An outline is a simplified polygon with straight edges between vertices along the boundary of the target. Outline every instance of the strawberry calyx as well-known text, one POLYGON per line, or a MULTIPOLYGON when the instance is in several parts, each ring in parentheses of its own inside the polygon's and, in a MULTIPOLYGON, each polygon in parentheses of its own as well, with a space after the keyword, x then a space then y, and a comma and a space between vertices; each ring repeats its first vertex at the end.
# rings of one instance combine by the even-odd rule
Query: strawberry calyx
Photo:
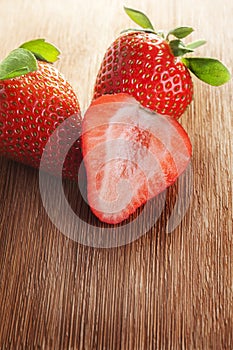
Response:
POLYGON ((0 63, 0 80, 5 80, 21 76, 34 71, 38 70, 37 60, 44 61, 49 63, 53 63, 57 61, 61 52, 53 45, 40 38, 40 39, 33 40, 23 43, 19 48, 15 49, 9 53, 7 57, 0 63))
POLYGON ((141 27, 140 29, 130 29, 121 33, 127 33, 127 31, 139 31, 152 33, 160 37, 167 42, 172 52, 175 57, 180 57, 181 62, 198 78, 208 84, 214 86, 219 86, 226 83, 231 79, 231 75, 227 67, 223 63, 216 59, 212 58, 188 57, 183 57, 194 52, 195 49, 205 44, 207 42, 204 40, 199 40, 186 44, 182 40, 191 34, 195 30, 191 27, 185 26, 175 28, 166 33, 163 31, 159 31, 155 30, 152 24, 147 15, 140 11, 132 9, 133 8, 123 7, 126 13, 135 23, 141 27), (170 39, 171 36, 175 38, 170 39))

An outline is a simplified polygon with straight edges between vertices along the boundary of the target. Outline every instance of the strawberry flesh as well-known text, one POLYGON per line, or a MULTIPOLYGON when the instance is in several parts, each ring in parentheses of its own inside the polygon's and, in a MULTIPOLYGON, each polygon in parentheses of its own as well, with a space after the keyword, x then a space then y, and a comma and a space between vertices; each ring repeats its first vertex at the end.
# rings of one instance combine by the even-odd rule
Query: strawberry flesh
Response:
POLYGON ((139 207, 174 183, 179 175, 184 171, 188 164, 191 156, 191 144, 187 134, 180 124, 174 119, 170 117, 156 114, 142 107, 133 97, 126 94, 104 95, 94 101, 85 114, 82 126, 82 144, 83 154, 87 175, 87 184, 88 201, 93 212, 101 221, 112 224, 119 223, 128 218, 139 207))

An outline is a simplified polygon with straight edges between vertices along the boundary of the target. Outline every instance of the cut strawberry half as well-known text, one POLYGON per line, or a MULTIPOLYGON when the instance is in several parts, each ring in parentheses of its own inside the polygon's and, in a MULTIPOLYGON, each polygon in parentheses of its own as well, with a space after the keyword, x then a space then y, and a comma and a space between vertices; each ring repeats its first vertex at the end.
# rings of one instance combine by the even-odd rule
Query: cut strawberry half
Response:
POLYGON ((88 109, 83 120, 82 141, 83 156, 87 174, 87 191, 89 204, 94 214, 103 222, 114 224, 119 223, 128 218, 139 207, 174 183, 180 174, 186 169, 191 157, 191 144, 187 134, 180 124, 170 117, 159 115, 144 108, 131 96, 122 93, 113 95, 105 95, 94 101, 88 109))

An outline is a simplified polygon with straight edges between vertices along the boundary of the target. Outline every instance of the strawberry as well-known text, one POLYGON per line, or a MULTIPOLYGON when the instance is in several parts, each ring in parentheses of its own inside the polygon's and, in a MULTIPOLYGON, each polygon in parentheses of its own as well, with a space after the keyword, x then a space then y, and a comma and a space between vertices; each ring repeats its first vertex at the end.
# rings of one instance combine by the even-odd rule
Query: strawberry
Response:
POLYGON ((180 124, 175 119, 168 116, 158 115, 143 107, 131 96, 127 94, 121 94, 105 95, 95 100, 86 111, 82 125, 82 140, 83 158, 87 175, 87 191, 89 204, 93 212, 101 221, 112 224, 119 223, 128 218, 139 207, 174 183, 180 174, 186 169, 191 157, 191 144, 187 134, 180 124))
POLYGON ((166 36, 164 32, 155 30, 148 17, 141 12, 128 8, 124 9, 131 19, 143 28, 126 31, 115 40, 110 46, 106 52, 97 76, 94 91, 94 99, 104 94, 109 94, 123 92, 129 93, 137 99, 143 106, 155 111, 160 114, 163 114, 178 118, 184 113, 188 105, 191 103, 193 95, 193 85, 191 76, 189 70, 193 73, 200 79, 212 85, 218 86, 226 82, 230 79, 230 75, 227 69, 222 63, 215 59, 210 58, 182 57, 186 54, 192 53, 194 49, 206 43, 202 39, 186 46, 181 40, 193 32, 192 27, 178 27, 168 32, 166 36))
MULTIPOLYGON (((60 124, 71 116, 69 124, 71 129, 75 127, 81 129, 81 120, 79 103, 75 94, 71 86, 52 64, 56 61, 60 52, 53 46, 42 39, 38 39, 25 43, 19 48, 11 52, 7 58, 0 63, 0 154, 15 160, 39 169, 42 154, 49 137, 60 124)), ((78 140, 72 147, 66 158, 63 168, 63 174, 65 178, 77 179, 78 166, 81 160, 80 141, 78 140)), ((45 170, 56 173, 56 169, 60 161, 59 147, 51 147, 51 151, 45 165, 45 170)), ((67 130, 60 130, 59 135, 56 136, 58 146, 68 141, 67 130)))

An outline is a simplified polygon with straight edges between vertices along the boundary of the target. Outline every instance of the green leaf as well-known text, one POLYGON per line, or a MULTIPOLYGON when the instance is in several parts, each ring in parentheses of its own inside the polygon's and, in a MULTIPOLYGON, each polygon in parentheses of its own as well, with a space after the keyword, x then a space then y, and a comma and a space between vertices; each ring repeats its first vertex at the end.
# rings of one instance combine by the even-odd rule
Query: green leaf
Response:
POLYGON ((4 80, 13 78, 26 74, 30 72, 35 71, 38 69, 37 61, 35 57, 31 52, 27 50, 22 48, 19 48, 12 51, 0 64, 0 80, 4 80))
POLYGON ((193 52, 193 50, 189 48, 187 48, 181 40, 173 40, 169 42, 170 47, 175 57, 182 56, 187 53, 193 52))
POLYGON ((136 10, 126 7, 124 7, 124 9, 127 15, 137 24, 143 28, 148 29, 150 29, 154 31, 154 28, 148 17, 143 13, 140 11, 136 10))
POLYGON ((189 48, 194 50, 195 49, 207 43, 206 42, 205 40, 197 40, 199 41, 195 41, 191 43, 186 45, 186 48, 189 48))
POLYGON ((21 45, 20 47, 26 49, 30 51, 34 54, 37 59, 51 63, 53 63, 58 60, 60 53, 60 51, 53 45, 45 41, 45 39, 38 39, 30 41, 29 41, 21 45))
POLYGON ((168 35, 172 35, 179 39, 182 39, 186 37, 191 34, 194 30, 193 28, 189 27, 178 27, 174 29, 170 31, 169 31, 168 35))
POLYGON ((229 70, 219 61, 215 59, 211 58, 202 58, 191 57, 187 58, 182 58, 182 62, 189 68, 191 72, 195 75, 201 80, 209 84, 214 86, 218 86, 223 84, 229 81, 231 77, 229 70))

